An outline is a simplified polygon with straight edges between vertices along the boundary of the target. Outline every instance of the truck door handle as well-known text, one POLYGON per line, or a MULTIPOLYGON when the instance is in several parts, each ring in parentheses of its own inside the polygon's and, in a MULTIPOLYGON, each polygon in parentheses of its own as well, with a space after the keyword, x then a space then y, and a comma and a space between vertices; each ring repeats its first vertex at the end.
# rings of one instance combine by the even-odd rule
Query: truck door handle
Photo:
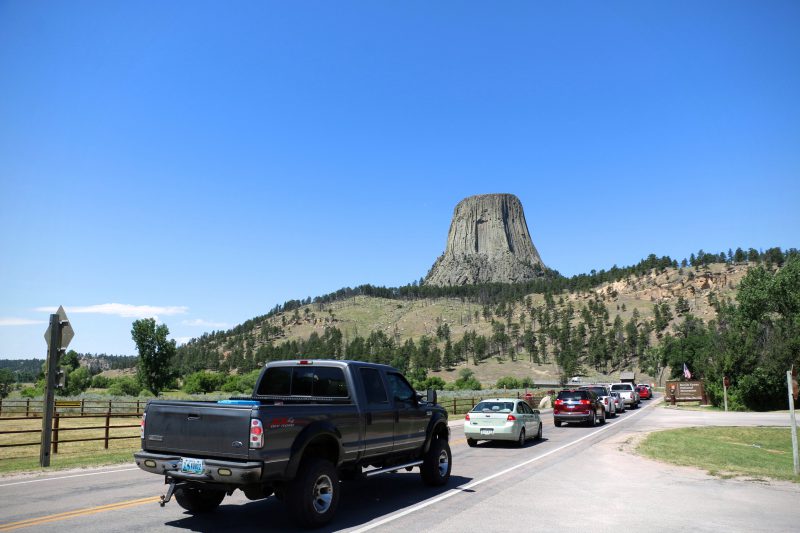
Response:
POLYGON ((188 421, 189 420, 199 420, 200 418, 200 416, 198 415, 191 414, 187 416, 188 421))

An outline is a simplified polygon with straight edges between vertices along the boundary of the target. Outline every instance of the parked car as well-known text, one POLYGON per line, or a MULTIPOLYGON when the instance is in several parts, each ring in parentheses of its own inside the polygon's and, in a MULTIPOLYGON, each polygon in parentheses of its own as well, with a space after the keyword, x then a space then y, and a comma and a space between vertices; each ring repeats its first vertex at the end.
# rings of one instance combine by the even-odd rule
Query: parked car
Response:
POLYGON ((616 417, 617 412, 616 405, 611 396, 609 388, 603 385, 586 385, 578 388, 582 390, 590 390, 596 393, 603 405, 607 416, 612 418, 616 417))
POLYGON ((518 446, 523 446, 526 440, 531 437, 542 439, 542 424, 539 411, 531 408, 525 401, 512 398, 496 398, 481 401, 465 416, 464 431, 468 445, 472 447, 476 446, 478 440, 496 440, 515 441, 518 446))
POLYGON ((636 388, 642 400, 648 400, 652 398, 652 395, 650 387, 646 385, 640 384, 636 388))
POLYGON ((602 403, 594 392, 590 390, 580 389, 566 389, 559 392, 556 400, 554 404, 554 423, 556 427, 560 427, 564 422, 571 423, 579 422, 586 423, 591 427, 595 426, 598 420, 603 424, 605 423, 605 410, 602 403))
POLYGON ((615 391, 619 392, 625 401, 626 407, 630 406, 631 407, 638 408, 640 404, 640 397, 635 387, 632 383, 624 382, 626 383, 616 383, 611 385, 611 391, 615 391))
POLYGON ((614 399, 615 404, 617 409, 617 413, 624 413, 626 409, 625 406, 625 402, 620 393, 616 391, 611 391, 611 394, 614 399))

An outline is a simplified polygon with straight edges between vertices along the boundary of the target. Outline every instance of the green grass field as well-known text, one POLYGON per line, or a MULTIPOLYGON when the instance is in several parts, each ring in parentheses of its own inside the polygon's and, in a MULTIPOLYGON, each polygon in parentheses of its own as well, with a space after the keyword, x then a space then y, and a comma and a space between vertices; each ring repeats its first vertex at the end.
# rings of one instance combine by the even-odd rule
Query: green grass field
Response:
POLYGON ((786 428, 760 427, 695 427, 655 432, 646 437, 638 447, 638 452, 649 458, 678 465, 699 468, 707 471, 712 475, 725 478, 742 477, 759 480, 764 479, 774 479, 800 482, 800 477, 794 475, 790 430, 786 428))
MULTIPOLYGON (((41 419, 11 420, 4 417, 0 419, 0 432, 35 430, 35 433, 0 434, 0 443, 5 445, 38 442, 34 445, 6 447, 0 447, 0 475, 24 472, 30 472, 101 465, 127 462, 133 464, 132 453, 140 448, 139 431, 139 419, 135 417, 111 418, 110 426, 136 426, 113 428, 109 430, 109 437, 133 437, 121 439, 110 439, 106 450, 104 440, 80 442, 61 442, 58 447, 58 453, 51 453, 50 467, 46 470, 39 467, 41 419)), ((106 429, 87 429, 105 425, 105 418, 86 417, 82 418, 65 418, 60 421, 59 440, 91 439, 104 437, 106 429)))

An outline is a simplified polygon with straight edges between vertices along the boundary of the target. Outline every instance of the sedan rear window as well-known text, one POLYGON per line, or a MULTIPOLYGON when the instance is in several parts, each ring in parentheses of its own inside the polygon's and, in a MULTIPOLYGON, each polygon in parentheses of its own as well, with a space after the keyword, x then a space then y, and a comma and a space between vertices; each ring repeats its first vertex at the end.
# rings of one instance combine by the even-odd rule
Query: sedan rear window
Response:
POLYGON ((513 411, 514 406, 513 402, 497 402, 485 401, 479 403, 473 408, 473 412, 498 412, 509 413, 513 411))

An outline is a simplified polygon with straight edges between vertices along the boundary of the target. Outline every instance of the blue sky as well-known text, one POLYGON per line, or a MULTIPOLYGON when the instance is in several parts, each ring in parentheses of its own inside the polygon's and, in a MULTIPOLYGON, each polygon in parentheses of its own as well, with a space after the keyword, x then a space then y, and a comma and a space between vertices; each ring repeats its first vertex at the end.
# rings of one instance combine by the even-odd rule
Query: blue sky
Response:
POLYGON ((364 283, 397 287, 423 277, 444 248, 453 208, 463 197, 486 193, 513 193, 522 201, 532 238, 546 265, 568 275, 633 263, 651 253, 680 259, 699 249, 718 252, 738 247, 799 247, 800 208, 800 3, 792 1, 550 2, 148 2, 60 2, 5 0, 0 9, 0 358, 44 357, 44 334, 50 309, 63 304, 76 332, 70 347, 84 353, 136 354, 130 334, 132 320, 156 315, 178 340, 233 326, 290 299, 311 297, 364 283))

